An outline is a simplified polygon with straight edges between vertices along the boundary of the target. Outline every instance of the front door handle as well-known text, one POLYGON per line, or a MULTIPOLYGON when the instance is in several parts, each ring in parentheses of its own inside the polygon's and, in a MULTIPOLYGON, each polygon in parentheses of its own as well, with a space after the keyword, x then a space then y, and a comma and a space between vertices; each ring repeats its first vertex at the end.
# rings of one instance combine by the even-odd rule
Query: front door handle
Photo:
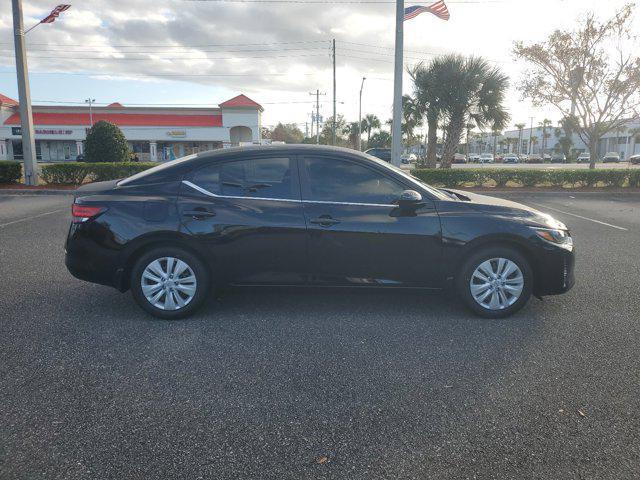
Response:
POLYGON ((321 215, 321 216, 315 219, 310 220, 311 225, 312 224, 319 225, 325 227, 329 227, 333 225, 338 224, 341 222, 337 219, 333 219, 330 215, 321 215))
POLYGON ((183 214, 185 216, 191 217, 195 220, 202 220, 206 218, 214 217, 216 214, 215 212, 208 210, 204 208, 195 208, 194 210, 184 211, 183 214))

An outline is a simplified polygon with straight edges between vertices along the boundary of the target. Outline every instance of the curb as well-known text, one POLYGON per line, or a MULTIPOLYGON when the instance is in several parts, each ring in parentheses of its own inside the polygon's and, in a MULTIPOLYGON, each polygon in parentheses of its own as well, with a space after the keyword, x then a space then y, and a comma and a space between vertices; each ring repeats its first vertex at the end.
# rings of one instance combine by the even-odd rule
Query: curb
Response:
POLYGON ((44 189, 0 189, 0 195, 73 195, 76 190, 66 190, 44 189))

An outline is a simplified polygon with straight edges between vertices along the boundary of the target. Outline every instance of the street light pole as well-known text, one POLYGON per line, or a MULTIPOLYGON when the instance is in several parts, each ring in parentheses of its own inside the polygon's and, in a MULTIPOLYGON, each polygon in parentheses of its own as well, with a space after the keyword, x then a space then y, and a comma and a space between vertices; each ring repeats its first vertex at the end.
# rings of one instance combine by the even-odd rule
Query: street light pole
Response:
POLYGON ((19 108, 21 123, 21 130, 24 170, 25 182, 26 185, 38 185, 38 168, 37 164, 31 103, 26 50, 24 39, 24 27, 21 0, 12 0, 14 37, 16 68, 19 98, 19 108))
POLYGON ((95 101, 95 99, 92 99, 90 98, 85 100, 85 104, 86 102, 89 106, 90 125, 91 128, 93 125, 92 106, 92 105, 95 101))
POLYGON ((367 77, 363 77, 362 80, 361 87, 359 95, 359 110, 358 133, 358 150, 361 151, 362 149, 361 139, 362 133, 362 96, 364 83, 367 77))
POLYGON ((529 135, 529 150, 528 154, 531 155, 532 153, 532 134, 534 117, 530 117, 531 123, 531 125, 529 135))

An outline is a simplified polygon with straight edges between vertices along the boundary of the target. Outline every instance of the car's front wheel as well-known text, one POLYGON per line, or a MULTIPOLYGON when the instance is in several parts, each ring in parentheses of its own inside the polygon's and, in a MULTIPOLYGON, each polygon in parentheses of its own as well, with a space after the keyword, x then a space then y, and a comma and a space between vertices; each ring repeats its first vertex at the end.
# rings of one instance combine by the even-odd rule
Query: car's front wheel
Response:
POLYGON ((508 247, 491 247, 485 248, 470 256, 464 264, 457 281, 458 291, 468 307, 481 316, 488 318, 504 318, 520 310, 527 302, 531 295, 533 287, 533 276, 531 268, 527 259, 516 250, 508 247))
POLYGON ((132 294, 137 303, 147 312, 159 318, 166 319, 178 319, 187 317, 199 308, 206 299, 209 288, 209 277, 207 269, 201 260, 186 250, 176 247, 161 247, 152 250, 142 255, 136 262, 131 273, 131 286, 132 294))

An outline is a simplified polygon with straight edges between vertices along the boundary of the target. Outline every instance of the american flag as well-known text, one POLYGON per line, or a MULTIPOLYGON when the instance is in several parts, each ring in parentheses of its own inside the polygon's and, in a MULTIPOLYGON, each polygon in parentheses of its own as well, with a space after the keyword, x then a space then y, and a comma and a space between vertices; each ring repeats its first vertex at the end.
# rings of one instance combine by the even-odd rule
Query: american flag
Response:
POLYGON ((415 5, 405 8, 404 13, 404 21, 406 21, 416 17, 417 16, 422 13, 428 12, 433 14, 442 19, 448 21, 450 16, 447 6, 443 0, 440 0, 428 6, 415 5))
POLYGON ((62 4, 55 7, 48 16, 41 20, 40 23, 53 23, 58 17, 61 13, 67 10, 72 6, 67 4, 62 4))

